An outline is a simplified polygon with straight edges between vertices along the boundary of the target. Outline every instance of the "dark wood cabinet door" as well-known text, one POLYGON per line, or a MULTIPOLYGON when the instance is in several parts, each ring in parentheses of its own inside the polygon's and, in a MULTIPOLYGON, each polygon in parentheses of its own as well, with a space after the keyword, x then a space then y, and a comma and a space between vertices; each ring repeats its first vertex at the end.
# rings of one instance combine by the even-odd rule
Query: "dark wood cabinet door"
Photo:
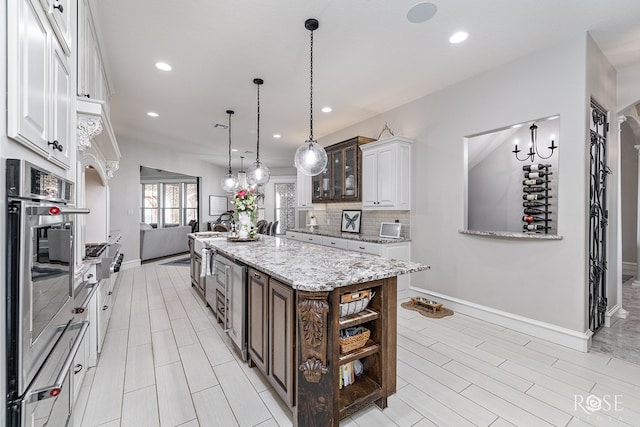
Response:
POLYGON ((294 383, 295 373, 294 368, 295 354, 294 335, 295 331, 294 302, 294 292, 292 288, 270 278, 268 299, 269 313, 269 376, 274 388, 290 407, 294 405, 294 383))
POLYGON ((248 278, 248 321, 249 325, 248 336, 248 350, 251 361, 265 373, 269 375, 268 366, 268 353, 267 349, 268 341, 268 281, 269 277, 263 273, 253 269, 249 269, 248 278))

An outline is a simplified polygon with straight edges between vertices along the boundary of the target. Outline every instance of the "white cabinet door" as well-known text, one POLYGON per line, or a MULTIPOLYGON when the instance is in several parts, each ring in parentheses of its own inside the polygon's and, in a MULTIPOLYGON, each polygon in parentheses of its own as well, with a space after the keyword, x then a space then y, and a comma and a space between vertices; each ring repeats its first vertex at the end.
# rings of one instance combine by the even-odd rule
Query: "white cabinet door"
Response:
POLYGON ((78 76, 77 81, 77 95, 96 100, 106 100, 106 96, 105 81, 103 73, 101 56, 91 13, 87 0, 78 0, 78 49, 77 72, 78 76))
POLYGON ((362 203, 363 207, 376 207, 378 200, 378 185, 377 181, 378 171, 377 150, 367 151, 363 150, 362 161, 362 203))
POLYGON ((72 107, 70 95, 71 76, 68 59, 58 41, 53 35, 52 29, 40 4, 35 0, 13 0, 8 3, 8 65, 7 69, 8 85, 7 95, 8 105, 8 136, 20 142, 56 165, 69 169, 72 144, 70 124, 72 107))
POLYGON ((78 350, 73 360, 71 373, 72 377, 72 396, 71 405, 74 405, 78 398, 80 390, 88 369, 88 356, 90 339, 89 337, 89 333, 86 333, 78 350))
POLYGON ((298 171, 297 176, 296 190, 297 196, 297 204, 298 208, 312 208, 312 180, 309 176, 302 174, 298 171))
POLYGON ((66 57, 58 44, 54 42, 54 46, 52 62, 52 108, 51 133, 49 138, 53 141, 52 150, 53 157, 61 163, 68 167, 70 163, 70 149, 72 141, 71 130, 71 110, 72 106, 71 99, 72 94, 70 69, 66 57))
POLYGON ((43 7, 46 12, 54 32, 65 54, 70 55, 72 43, 71 36, 71 29, 73 0, 40 0, 43 7))
POLYGON ((50 52, 51 36, 40 6, 28 0, 21 0, 8 2, 8 136, 21 142, 45 157, 50 153, 47 143, 50 115, 50 52))
POLYGON ((387 146, 383 146, 377 150, 377 184, 377 206, 384 207, 392 207, 395 203, 395 173, 398 171, 395 169, 396 163, 396 154, 397 148, 394 144, 387 146))

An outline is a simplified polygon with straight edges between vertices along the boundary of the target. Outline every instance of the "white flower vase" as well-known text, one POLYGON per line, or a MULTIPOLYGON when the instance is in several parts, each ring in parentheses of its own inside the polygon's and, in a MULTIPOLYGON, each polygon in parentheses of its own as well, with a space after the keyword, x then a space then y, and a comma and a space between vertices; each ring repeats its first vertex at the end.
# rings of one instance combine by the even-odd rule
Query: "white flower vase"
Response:
POLYGON ((251 217, 249 213, 245 212, 240 212, 238 216, 239 226, 238 237, 243 239, 248 238, 251 230, 251 217))

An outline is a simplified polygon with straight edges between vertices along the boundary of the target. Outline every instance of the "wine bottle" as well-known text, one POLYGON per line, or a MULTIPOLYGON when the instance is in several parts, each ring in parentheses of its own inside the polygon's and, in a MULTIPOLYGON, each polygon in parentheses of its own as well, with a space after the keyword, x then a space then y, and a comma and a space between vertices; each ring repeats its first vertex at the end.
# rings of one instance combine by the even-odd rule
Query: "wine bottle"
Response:
POLYGON ((523 207, 537 207, 550 206, 550 204, 549 203, 534 201, 527 201, 523 202, 523 207))
POLYGON ((530 215, 541 215, 553 213, 551 211, 543 210, 545 209, 531 208, 525 208, 524 211, 525 214, 530 215))
POLYGON ((529 200, 527 201, 538 200, 543 200, 548 199, 553 197, 549 195, 535 194, 525 194, 527 195, 523 195, 523 200, 529 200))
POLYGON ((548 183, 551 181, 539 178, 538 178, 536 179, 527 179, 523 180, 523 185, 539 185, 543 184, 548 183))
POLYGON ((528 179, 540 178, 554 174, 552 173, 554 172, 537 171, 535 172, 526 172, 524 173, 524 177, 528 179))
POLYGON ((529 224, 527 225, 523 225, 523 229, 527 231, 531 231, 544 230, 550 229, 552 227, 545 226, 538 224, 529 224))
POLYGON ((548 164, 546 165, 544 164, 535 164, 531 165, 527 165, 523 166, 523 170, 526 171, 538 171, 546 169, 550 167, 552 165, 548 164))
POLYGON ((524 187, 523 190, 523 192, 528 193, 538 193, 547 191, 548 189, 544 187, 524 187))
POLYGON ((527 215, 526 215, 522 217, 522 221, 529 222, 529 223, 534 222, 540 222, 551 221, 551 219, 546 219, 542 217, 527 215))

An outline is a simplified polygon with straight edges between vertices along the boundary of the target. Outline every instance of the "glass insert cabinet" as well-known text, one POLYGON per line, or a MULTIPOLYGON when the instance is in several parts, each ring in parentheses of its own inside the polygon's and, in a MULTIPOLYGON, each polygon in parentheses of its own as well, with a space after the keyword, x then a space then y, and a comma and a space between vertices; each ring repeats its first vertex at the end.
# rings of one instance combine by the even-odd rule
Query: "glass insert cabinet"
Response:
POLYGON ((316 176, 312 177, 312 202, 338 202, 361 201, 361 185, 362 167, 361 154, 359 146, 376 140, 375 139, 359 136, 334 144, 325 148, 328 158, 327 167, 322 173, 316 176))

